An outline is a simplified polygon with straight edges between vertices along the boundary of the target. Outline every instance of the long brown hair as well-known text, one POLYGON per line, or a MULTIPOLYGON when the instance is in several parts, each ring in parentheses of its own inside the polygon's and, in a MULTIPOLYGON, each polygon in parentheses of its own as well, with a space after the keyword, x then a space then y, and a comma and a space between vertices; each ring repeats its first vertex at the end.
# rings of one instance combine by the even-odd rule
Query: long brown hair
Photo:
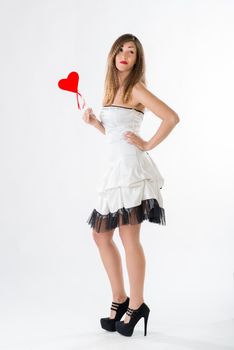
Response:
POLYGON ((105 81, 104 84, 104 92, 103 105, 107 105, 113 103, 116 94, 119 87, 118 72, 115 63, 115 58, 120 48, 125 42, 132 41, 135 43, 137 51, 136 61, 132 69, 126 78, 124 82, 123 89, 123 103, 127 103, 129 101, 132 89, 135 84, 139 81, 146 85, 145 72, 145 60, 143 47, 141 43, 137 37, 131 34, 124 34, 117 38, 113 44, 108 55, 105 81))

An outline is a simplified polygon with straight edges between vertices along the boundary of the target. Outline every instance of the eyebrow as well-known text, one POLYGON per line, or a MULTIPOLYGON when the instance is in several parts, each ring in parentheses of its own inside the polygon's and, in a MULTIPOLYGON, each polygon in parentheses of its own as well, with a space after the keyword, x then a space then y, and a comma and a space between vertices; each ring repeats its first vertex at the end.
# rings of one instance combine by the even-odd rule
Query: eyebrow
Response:
MULTIPOLYGON (((132 46, 128 46, 128 48, 134 48, 134 49, 136 48, 132 46)), ((123 46, 124 45, 120 46, 123 47, 123 46)))

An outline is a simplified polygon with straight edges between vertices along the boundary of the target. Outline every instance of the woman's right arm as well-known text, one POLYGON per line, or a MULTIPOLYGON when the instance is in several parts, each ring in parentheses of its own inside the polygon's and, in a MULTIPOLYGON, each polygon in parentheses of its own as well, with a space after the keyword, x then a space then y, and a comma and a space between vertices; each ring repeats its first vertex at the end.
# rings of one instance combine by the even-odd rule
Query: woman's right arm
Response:
POLYGON ((92 108, 87 108, 84 113, 83 116, 84 121, 89 124, 94 126, 95 127, 101 132, 104 134, 105 134, 105 129, 103 125, 96 117, 92 111, 92 108))

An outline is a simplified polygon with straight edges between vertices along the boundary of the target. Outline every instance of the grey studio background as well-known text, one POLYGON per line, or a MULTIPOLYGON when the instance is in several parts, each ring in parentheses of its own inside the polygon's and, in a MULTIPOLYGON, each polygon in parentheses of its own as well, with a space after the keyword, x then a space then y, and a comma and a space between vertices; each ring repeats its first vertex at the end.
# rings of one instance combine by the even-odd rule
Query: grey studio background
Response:
MULTIPOLYGON (((234 1, 90 1, 14 1, 0 2, 1 67, 0 142, 1 157, 0 264, 0 305, 1 349, 104 349, 111 345, 113 349, 153 349, 233 349, 234 273, 233 235, 234 177, 233 156, 233 25, 234 1), (167 138, 150 152, 166 182, 162 190, 167 226, 161 226, 146 222, 142 223, 141 238, 146 257, 145 300, 151 309, 147 337, 143 336, 143 318, 138 324, 132 338, 127 338, 106 332, 99 326, 99 318, 109 315, 112 297, 109 282, 86 220, 94 207, 96 184, 103 172, 105 161, 105 136, 82 120, 82 112, 77 109, 75 94, 60 90, 57 85, 58 80, 66 77, 70 71, 78 71, 80 75, 79 89, 88 104, 98 117, 101 108, 107 55, 114 40, 123 33, 131 33, 137 36, 143 44, 146 61, 146 77, 149 90, 165 102, 179 114, 180 122, 167 138)), ((155 133, 161 121, 148 111, 145 115, 141 131, 142 138, 148 139, 155 133)), ((114 237, 122 255, 127 293, 129 288, 123 248, 116 229, 114 237)))

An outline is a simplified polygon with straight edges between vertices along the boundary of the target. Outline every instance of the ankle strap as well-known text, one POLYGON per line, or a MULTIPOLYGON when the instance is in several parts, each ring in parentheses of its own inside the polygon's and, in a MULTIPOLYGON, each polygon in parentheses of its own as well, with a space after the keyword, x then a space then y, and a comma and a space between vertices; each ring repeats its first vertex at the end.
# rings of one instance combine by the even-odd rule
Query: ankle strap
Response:
POLYGON ((121 304, 122 306, 125 302, 126 304, 127 298, 126 301, 122 302, 124 303, 112 302, 111 307, 111 309, 116 311, 121 304))
POLYGON ((111 309, 112 310, 117 311, 117 310, 119 306, 120 305, 117 305, 113 303, 112 302, 111 309))
POLYGON ((129 307, 127 308, 127 312, 126 312, 128 316, 132 316, 132 315, 135 310, 129 307))
POLYGON ((112 305, 120 305, 121 303, 116 302, 112 302, 112 305))

